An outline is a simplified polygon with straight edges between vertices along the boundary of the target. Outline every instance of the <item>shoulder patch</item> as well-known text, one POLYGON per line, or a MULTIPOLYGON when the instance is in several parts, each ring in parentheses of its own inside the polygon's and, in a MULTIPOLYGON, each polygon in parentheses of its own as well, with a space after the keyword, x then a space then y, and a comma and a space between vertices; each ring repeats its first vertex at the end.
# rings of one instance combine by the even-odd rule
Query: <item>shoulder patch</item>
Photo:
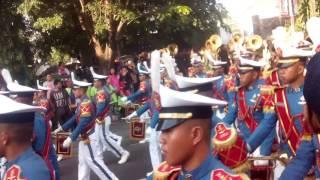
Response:
POLYGON ((217 170, 213 170, 211 174, 211 178, 209 179, 214 180, 245 180, 249 179, 248 176, 247 176, 244 174, 237 175, 233 175, 227 172, 223 169, 215 169, 217 170))
POLYGON ((180 167, 176 167, 168 165, 167 162, 164 162, 160 164, 158 168, 154 171, 153 175, 153 179, 158 180, 163 180, 168 179, 176 174, 178 174, 179 173, 181 169, 180 167))
POLYGON ((24 180, 26 179, 22 178, 21 177, 22 172, 20 166, 16 165, 11 166, 7 171, 6 171, 4 176, 4 180, 24 180))
POLYGON ((92 108, 91 110, 92 106, 91 108, 91 102, 88 100, 84 100, 80 105, 80 117, 87 117, 91 116, 92 108))
POLYGON ((106 98, 106 94, 104 90, 99 90, 96 95, 96 99, 97 103, 101 103, 105 102, 107 97, 106 98))

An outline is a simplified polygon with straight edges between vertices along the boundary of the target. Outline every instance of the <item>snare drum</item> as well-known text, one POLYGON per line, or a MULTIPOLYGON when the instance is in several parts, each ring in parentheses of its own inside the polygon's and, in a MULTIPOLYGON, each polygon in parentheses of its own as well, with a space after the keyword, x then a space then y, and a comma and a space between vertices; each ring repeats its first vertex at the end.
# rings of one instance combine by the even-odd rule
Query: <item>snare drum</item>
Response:
POLYGON ((214 146, 215 152, 216 155, 220 158, 221 162, 230 168, 234 171, 238 173, 243 172, 245 172, 250 169, 250 164, 248 160, 246 144, 242 139, 239 135, 238 137, 236 130, 232 127, 227 127, 227 125, 223 123, 218 123, 215 127, 215 135, 213 138, 212 142, 214 146))
POLYGON ((138 118, 134 119, 130 122, 130 138, 134 140, 141 140, 145 138, 145 129, 146 123, 144 122, 140 122, 138 118))

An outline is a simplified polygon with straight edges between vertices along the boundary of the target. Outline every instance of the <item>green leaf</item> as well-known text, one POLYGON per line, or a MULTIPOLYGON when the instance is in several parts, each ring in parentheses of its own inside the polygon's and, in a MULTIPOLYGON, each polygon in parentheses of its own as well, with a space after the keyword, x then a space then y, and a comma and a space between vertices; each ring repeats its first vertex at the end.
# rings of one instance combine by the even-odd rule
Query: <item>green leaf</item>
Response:
POLYGON ((42 31, 47 33, 52 30, 57 29, 61 27, 63 23, 63 15, 61 14, 55 14, 51 17, 41 17, 37 19, 33 25, 34 28, 42 31))

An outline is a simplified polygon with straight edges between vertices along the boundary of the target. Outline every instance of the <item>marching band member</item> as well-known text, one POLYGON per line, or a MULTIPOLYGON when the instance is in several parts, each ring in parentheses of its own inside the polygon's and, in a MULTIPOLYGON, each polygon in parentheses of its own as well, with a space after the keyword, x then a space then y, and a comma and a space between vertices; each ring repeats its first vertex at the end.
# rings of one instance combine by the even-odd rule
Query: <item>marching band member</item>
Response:
POLYGON ((33 149, 41 149, 41 153, 40 154, 45 160, 49 159, 54 169, 55 177, 56 180, 60 180, 60 171, 55 150, 51 141, 51 129, 52 125, 51 121, 54 115, 54 112, 51 105, 48 100, 46 96, 47 92, 49 89, 40 85, 38 79, 37 81, 37 86, 39 91, 38 94, 38 101, 36 101, 34 105, 40 106, 46 109, 45 113, 42 114, 36 113, 36 120, 35 122, 39 121, 43 118, 42 122, 41 124, 37 123, 35 123, 36 127, 35 126, 35 131, 41 131, 38 133, 36 133, 35 140, 33 141, 38 142, 38 143, 34 143, 33 147, 35 148, 33 149), (45 133, 40 133, 42 130, 47 129, 45 133), (39 138, 43 139, 41 144, 39 142, 39 138), (41 137, 38 135, 42 134, 42 136, 41 137), (43 146, 43 148, 39 147, 43 146))
POLYGON ((303 134, 299 141, 301 141, 299 146, 296 151, 296 155, 289 163, 283 172, 280 178, 281 180, 290 179, 303 179, 314 166, 316 171, 315 175, 319 178, 320 169, 320 134, 320 113, 319 109, 320 105, 320 95, 319 91, 320 79, 320 55, 318 52, 310 61, 307 66, 307 73, 305 79, 303 91, 304 99, 305 99, 303 112, 306 123, 305 128, 308 129, 309 125, 311 125, 312 133, 306 129, 303 134))
MULTIPOLYGON (((214 82, 213 83, 212 90, 213 94, 213 98, 221 100, 228 101, 233 98, 234 98, 234 92, 236 85, 236 83, 235 78, 229 75, 225 74, 225 66, 227 66, 227 62, 220 61, 218 60, 214 60, 210 54, 206 54, 209 61, 209 63, 211 67, 214 71, 214 77, 222 76, 221 77, 221 78, 214 82)), ((215 110, 212 117, 213 125, 218 122, 221 122, 224 117, 226 112, 227 112, 227 108, 225 107, 219 107, 221 108, 215 110)))
MULTIPOLYGON (((296 154, 296 151, 299 146, 299 140, 303 131, 303 110, 302 105, 298 103, 303 97, 305 65, 308 57, 312 56, 313 52, 308 50, 300 49, 292 46, 288 47, 277 48, 278 54, 278 71, 281 81, 285 86, 273 88, 268 87, 264 90, 268 94, 273 97, 271 103, 273 104, 268 111, 279 118, 271 118, 267 121, 262 121, 254 132, 247 141, 249 151, 254 151, 261 143, 266 136, 276 127, 277 119, 279 119, 278 135, 280 139, 280 152, 282 153, 281 158, 289 159, 296 154)), ((278 179, 284 167, 279 164, 276 169, 275 175, 278 179)))
POLYGON ((103 152, 107 149, 109 150, 120 159, 118 163, 121 164, 125 163, 128 159, 130 155, 130 153, 122 148, 120 144, 118 144, 115 140, 111 138, 110 133, 110 127, 111 121, 109 112, 110 104, 111 97, 106 88, 104 85, 105 80, 107 76, 97 74, 94 72, 92 66, 90 69, 93 76, 94 82, 94 86, 97 90, 97 92, 94 97, 93 100, 95 106, 96 112, 95 111, 96 115, 95 114, 96 120, 96 125, 95 129, 98 136, 99 141, 103 148, 103 152))
POLYGON ((110 179, 115 180, 119 179, 108 169, 103 160, 103 154, 102 154, 97 132, 95 132, 95 120, 94 107, 92 103, 86 95, 87 87, 91 86, 91 83, 75 80, 73 72, 71 74, 75 90, 75 94, 76 98, 80 99, 75 115, 72 117, 64 124, 61 127, 54 131, 55 134, 62 130, 65 131, 72 128, 72 127, 76 126, 69 137, 63 142, 63 147, 67 148, 70 147, 71 143, 76 140, 80 136, 81 140, 79 143, 79 149, 78 180, 90 180, 90 170, 93 170, 97 176, 101 179, 110 179))
POLYGON ((160 140, 162 152, 165 160, 153 173, 148 179, 197 179, 201 180, 218 179, 247 179, 246 175, 235 175, 229 168, 225 166, 217 159, 212 156, 210 149, 210 137, 211 123, 210 119, 212 114, 211 106, 220 105, 225 105, 227 102, 206 97, 188 92, 178 92, 162 86, 160 89, 160 100, 162 108, 161 108, 159 116, 160 120, 157 129, 161 131, 160 140))
POLYGON ((42 112, 45 110, 41 107, 37 107, 19 103, 16 102, 7 97, 0 95, 0 130, 1 134, 0 137, 1 141, 0 146, 0 156, 5 157, 7 161, 5 164, 5 171, 3 177, 0 178, 5 180, 18 179, 31 179, 52 180, 50 172, 47 166, 45 161, 33 150, 32 146, 31 141, 33 134, 33 125, 35 118, 35 112, 42 112))
MULTIPOLYGON (((159 120, 158 116, 159 112, 159 108, 155 101, 155 100, 152 95, 153 95, 153 89, 152 84, 156 84, 154 83, 155 79, 150 80, 152 81, 151 83, 149 79, 145 79, 146 75, 150 73, 150 71, 146 66, 145 70, 144 71, 141 67, 137 69, 140 71, 140 90, 129 97, 128 98, 129 101, 134 100, 140 95, 147 97, 147 102, 140 108, 139 109, 128 116, 127 115, 127 119, 130 119, 135 116, 139 116, 139 117, 149 109, 151 114, 150 127, 149 149, 151 161, 153 168, 156 168, 161 162, 162 157, 161 156, 159 138, 159 134, 155 129, 157 125, 159 120)), ((154 64, 155 62, 160 63, 160 51, 155 51, 151 53, 151 63, 154 64)), ((154 66, 153 64, 151 75, 155 76, 155 75, 159 77, 159 82, 155 82, 160 84, 160 66, 154 66)))
MULTIPOLYGON (((260 93, 261 91, 260 87, 265 84, 263 80, 259 79, 259 75, 261 70, 265 63, 263 60, 258 61, 249 59, 249 55, 248 57, 240 57, 240 65, 238 69, 240 76, 240 88, 238 89, 234 99, 230 99, 228 107, 228 112, 223 119, 223 121, 230 125, 234 123, 239 130, 242 137, 245 141, 249 140, 253 133, 261 122, 268 122, 275 118, 274 114, 269 112, 268 108, 270 105, 270 97, 260 93)), ((275 135, 275 131, 268 133, 266 138, 262 139, 263 142, 260 148, 255 152, 254 151, 254 156, 267 156, 271 154, 271 150, 275 135)), ((269 162, 263 161, 255 161, 255 165, 265 165, 269 162)))
POLYGON ((204 65, 202 64, 201 57, 196 53, 195 53, 191 55, 191 62, 193 70, 194 71, 192 77, 201 78, 206 78, 207 76, 207 75, 204 71, 204 65))
MULTIPOLYGON (((59 166, 57 162, 57 157, 51 141, 51 127, 49 118, 51 117, 50 111, 45 111, 45 113, 35 113, 35 118, 33 130, 34 132, 34 136, 32 140, 32 146, 35 152, 39 154, 45 161, 50 171, 51 180, 60 179, 60 173, 59 166)), ((6 69, 2 69, 2 75, 5 79, 7 84, 7 88, 12 94, 16 95, 15 101, 26 104, 32 105, 34 95, 37 90, 26 86, 23 86, 12 81, 11 73, 6 69)), ((48 106, 41 106, 45 108, 48 108, 48 106)), ((48 105, 48 100, 47 103, 48 105)))

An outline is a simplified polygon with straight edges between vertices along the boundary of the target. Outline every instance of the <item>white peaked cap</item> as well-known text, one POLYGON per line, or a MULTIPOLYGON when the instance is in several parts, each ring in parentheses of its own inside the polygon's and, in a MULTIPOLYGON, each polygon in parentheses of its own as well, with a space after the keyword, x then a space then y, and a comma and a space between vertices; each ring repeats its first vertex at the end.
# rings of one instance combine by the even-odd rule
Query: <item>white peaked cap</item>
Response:
POLYGON ((216 66, 224 65, 228 63, 226 62, 225 62, 218 60, 213 59, 212 55, 210 53, 206 52, 205 53, 205 54, 210 63, 211 63, 216 66))
POLYGON ((8 91, 0 91, 0 95, 6 95, 11 93, 8 91))
POLYGON ((42 86, 40 84, 39 80, 37 80, 37 87, 40 91, 41 90, 47 91, 51 89, 50 88, 42 86))
POLYGON ((1 95, 0 96, 0 114, 10 114, 17 113, 34 112, 41 112, 46 111, 46 109, 42 107, 38 106, 33 106, 20 103, 17 102, 5 96, 1 95))
POLYGON ((137 66, 138 72, 141 74, 150 74, 150 72, 147 66, 143 65, 147 63, 138 63, 137 66))
POLYGON ((13 81, 10 73, 7 69, 3 69, 1 73, 3 78, 4 78, 5 82, 6 82, 7 88, 10 92, 20 93, 25 92, 36 92, 37 90, 30 87, 21 85, 16 82, 18 81, 13 81))
POLYGON ((268 63, 264 60, 261 60, 257 61, 244 58, 240 56, 239 58, 240 60, 240 64, 242 65, 246 65, 254 67, 263 67, 268 63))
POLYGON ((163 53, 162 56, 162 60, 166 69, 167 69, 167 72, 169 77, 172 81, 176 81, 175 72, 174 62, 174 58, 171 57, 169 53, 163 53))
POLYGON ((185 77, 177 75, 176 76, 176 81, 179 88, 187 88, 196 86, 208 83, 213 82, 221 78, 221 76, 219 76, 211 78, 195 78, 185 77))
POLYGON ((146 60, 145 62, 144 60, 143 64, 148 71, 149 73, 150 71, 151 70, 147 64, 146 60))
POLYGON ((74 72, 71 72, 71 78, 74 86, 85 87, 91 86, 92 84, 87 82, 76 80, 75 77, 74 72))
POLYGON ((105 79, 108 77, 105 75, 100 75, 94 72, 94 70, 92 66, 90 67, 90 71, 94 79, 105 79))
POLYGON ((2 69, 1 74, 3 78, 7 84, 12 83, 13 83, 13 80, 9 71, 9 70, 6 69, 2 69))
POLYGON ((198 94, 194 94, 189 92, 182 92, 176 91, 162 85, 160 85, 160 92, 161 106, 165 108, 168 107, 174 107, 193 106, 208 106, 223 105, 227 105, 227 102, 225 101, 215 99, 204 96, 198 94))
POLYGON ((160 51, 156 50, 151 53, 151 76, 152 91, 159 93, 160 79, 161 81, 160 72, 160 62, 161 58, 160 55, 160 51))
POLYGON ((319 36, 320 28, 320 18, 318 17, 312 17, 307 21, 306 26, 306 28, 309 36, 313 42, 314 45, 316 46, 320 45, 320 34, 319 36))
POLYGON ((282 57, 286 58, 287 57, 311 57, 316 53, 312 50, 306 50, 298 48, 292 47, 287 47, 282 49, 282 57))
POLYGON ((196 54, 192 54, 191 57, 191 64, 196 64, 201 63, 201 58, 198 54, 194 53, 196 54))

